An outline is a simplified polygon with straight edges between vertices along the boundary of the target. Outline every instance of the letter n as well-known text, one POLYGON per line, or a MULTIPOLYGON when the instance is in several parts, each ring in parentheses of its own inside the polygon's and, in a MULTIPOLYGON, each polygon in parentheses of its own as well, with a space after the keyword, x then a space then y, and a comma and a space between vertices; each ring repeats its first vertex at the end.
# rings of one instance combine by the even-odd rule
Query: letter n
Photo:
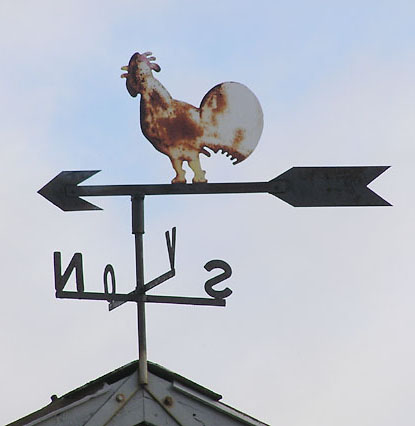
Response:
POLYGON ((61 252, 54 252, 54 267, 55 285, 55 289, 57 293, 61 292, 64 288, 71 275, 73 270, 75 269, 76 287, 78 292, 84 292, 84 279, 83 274, 82 253, 75 253, 72 258, 68 266, 62 276, 61 256, 61 252))

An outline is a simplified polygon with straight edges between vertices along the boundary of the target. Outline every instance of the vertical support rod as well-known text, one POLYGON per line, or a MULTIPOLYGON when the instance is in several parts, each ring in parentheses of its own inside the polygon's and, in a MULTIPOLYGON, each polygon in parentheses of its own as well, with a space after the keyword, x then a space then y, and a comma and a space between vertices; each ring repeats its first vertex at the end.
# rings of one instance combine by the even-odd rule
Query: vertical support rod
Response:
POLYGON ((145 312, 144 291, 144 270, 143 247, 144 223, 144 195, 134 196, 131 198, 132 204, 132 232, 135 237, 135 249, 136 271, 136 288, 138 296, 137 307, 138 331, 139 368, 139 384, 144 385, 148 383, 148 381, 146 335, 145 312))

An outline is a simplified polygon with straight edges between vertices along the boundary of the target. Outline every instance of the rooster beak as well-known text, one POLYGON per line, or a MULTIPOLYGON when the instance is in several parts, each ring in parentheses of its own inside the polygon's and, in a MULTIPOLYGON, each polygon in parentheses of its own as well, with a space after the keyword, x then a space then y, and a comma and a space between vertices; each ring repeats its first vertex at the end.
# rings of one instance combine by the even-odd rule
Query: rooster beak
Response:
POLYGON ((125 66, 121 67, 121 70, 126 71, 128 71, 128 66, 125 66))

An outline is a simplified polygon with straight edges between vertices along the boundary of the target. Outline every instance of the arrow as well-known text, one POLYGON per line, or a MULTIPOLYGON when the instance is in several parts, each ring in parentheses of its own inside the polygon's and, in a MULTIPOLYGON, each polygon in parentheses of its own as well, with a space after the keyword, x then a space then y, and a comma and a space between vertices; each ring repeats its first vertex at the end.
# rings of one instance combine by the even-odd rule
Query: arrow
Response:
POLYGON ((78 197, 69 197, 67 193, 67 188, 75 185, 75 186, 99 172, 99 170, 94 171, 64 171, 60 173, 41 189, 37 192, 64 211, 100 210, 102 209, 78 197))
POLYGON ((291 205, 295 207, 318 207, 341 206, 392 206, 366 186, 390 167, 388 166, 368 166, 364 167, 293 167, 272 181, 286 182, 286 191, 274 195, 291 205))
POLYGON ((90 171, 63 171, 37 192, 64 211, 100 210, 100 208, 80 198, 82 196, 115 196, 197 194, 252 193, 269 193, 296 207, 362 206, 387 206, 391 205, 366 186, 390 167, 388 166, 358 166, 356 167, 294 167, 268 182, 211 183, 177 184, 123 185, 109 185, 79 186, 80 183, 99 172, 98 170, 90 171))

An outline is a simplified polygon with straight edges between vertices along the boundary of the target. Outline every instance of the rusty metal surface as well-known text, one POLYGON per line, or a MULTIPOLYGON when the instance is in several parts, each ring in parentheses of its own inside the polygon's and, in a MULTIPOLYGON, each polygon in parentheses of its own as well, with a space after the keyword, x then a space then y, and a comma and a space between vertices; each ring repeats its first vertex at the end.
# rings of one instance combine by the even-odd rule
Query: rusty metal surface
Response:
POLYGON ((78 186, 78 184, 99 171, 64 171, 55 177, 38 192, 55 205, 65 211, 96 210, 100 208, 78 197, 83 196, 123 196, 146 195, 172 195, 250 193, 269 193, 296 207, 363 206, 389 206, 391 205, 366 186, 390 167, 386 166, 354 166, 352 167, 293 167, 284 173, 267 182, 209 183, 184 184, 116 185, 78 186))
POLYGON ((254 150, 260 138, 263 127, 263 113, 259 102, 255 95, 244 85, 236 82, 225 82, 217 85, 207 92, 198 107, 173 98, 168 91, 153 75, 153 71, 160 72, 160 67, 154 63, 155 57, 149 52, 142 54, 137 52, 131 58, 128 65, 121 68, 127 72, 120 77, 126 78, 127 91, 135 98, 140 93, 140 123, 142 132, 157 150, 168 156, 176 173, 172 183, 186 183, 186 176, 182 165, 185 160, 194 173, 193 182, 207 182, 205 171, 201 168, 199 154, 212 155, 207 149, 225 154, 236 164, 246 159, 254 150))

